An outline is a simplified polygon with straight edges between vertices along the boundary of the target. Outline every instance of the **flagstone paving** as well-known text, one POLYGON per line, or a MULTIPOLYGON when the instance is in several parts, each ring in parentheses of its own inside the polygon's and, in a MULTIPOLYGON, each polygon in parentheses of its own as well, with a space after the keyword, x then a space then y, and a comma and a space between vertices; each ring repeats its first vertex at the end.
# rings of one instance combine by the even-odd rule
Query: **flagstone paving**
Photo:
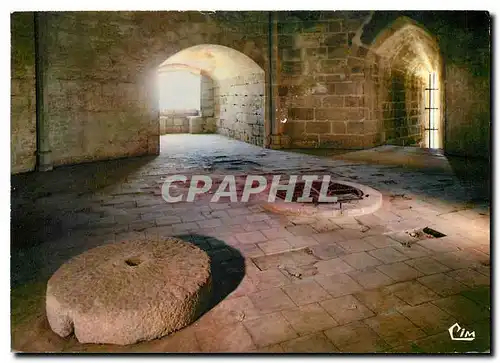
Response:
POLYGON ((470 351, 483 352, 490 349, 490 222, 489 203, 484 191, 471 180, 458 179, 451 172, 349 162, 302 154, 264 149, 216 135, 170 135, 162 138, 162 155, 56 168, 53 172, 12 176, 11 304, 12 308, 12 350, 31 352, 239 352, 265 353, 274 352, 405 352, 409 353, 470 351), (107 243, 152 236, 158 237, 181 236, 202 248, 211 256, 216 295, 213 307, 190 326, 161 339, 125 346, 81 344, 73 337, 62 339, 51 331, 44 313, 45 284, 52 273, 66 260, 91 248, 107 243), (191 203, 168 204, 161 197, 161 182, 170 174, 206 175, 284 174, 329 174, 336 178, 368 185, 384 194, 382 207, 373 214, 329 219, 289 217, 265 211, 257 202, 231 203, 223 198, 217 203, 210 203, 211 194, 191 203), (423 240, 406 246, 392 236, 407 229, 428 227, 444 233, 446 237, 423 240), (476 335, 470 342, 452 340, 447 329, 455 323, 476 335), (225 170, 222 161, 228 159, 251 161, 237 170, 225 170))

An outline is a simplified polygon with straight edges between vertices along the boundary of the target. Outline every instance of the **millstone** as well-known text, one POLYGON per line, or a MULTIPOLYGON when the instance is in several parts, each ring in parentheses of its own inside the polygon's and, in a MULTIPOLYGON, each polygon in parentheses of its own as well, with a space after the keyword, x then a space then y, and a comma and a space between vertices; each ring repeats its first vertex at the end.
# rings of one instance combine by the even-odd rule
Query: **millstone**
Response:
POLYGON ((61 266, 48 281, 46 297, 46 310, 49 323, 53 331, 62 337, 67 337, 73 332, 80 343, 104 343, 125 345, 144 340, 155 339, 180 329, 194 321, 205 309, 209 301, 211 293, 211 285, 210 260, 207 254, 192 244, 173 238, 162 240, 152 240, 134 241, 104 245, 90 250, 73 258, 61 266))

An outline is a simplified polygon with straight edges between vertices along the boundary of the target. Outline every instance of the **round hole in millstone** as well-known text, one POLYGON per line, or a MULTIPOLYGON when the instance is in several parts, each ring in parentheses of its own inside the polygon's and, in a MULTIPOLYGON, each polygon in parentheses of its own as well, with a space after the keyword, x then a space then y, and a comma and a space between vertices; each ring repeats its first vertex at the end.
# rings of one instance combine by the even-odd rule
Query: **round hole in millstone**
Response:
POLYGON ((139 265, 143 262, 139 257, 133 257, 126 259, 125 262, 128 266, 135 267, 139 265))
POLYGON ((65 263, 52 275, 47 284, 46 301, 46 314, 51 329, 61 337, 68 337, 73 331, 79 343, 117 344, 122 345, 155 339, 186 327, 199 317, 207 308, 211 298, 212 282, 209 256, 204 251, 192 244, 173 237, 160 240, 141 240, 107 244, 89 250, 73 258, 65 263), (145 268, 132 267, 126 261, 137 263, 145 268))

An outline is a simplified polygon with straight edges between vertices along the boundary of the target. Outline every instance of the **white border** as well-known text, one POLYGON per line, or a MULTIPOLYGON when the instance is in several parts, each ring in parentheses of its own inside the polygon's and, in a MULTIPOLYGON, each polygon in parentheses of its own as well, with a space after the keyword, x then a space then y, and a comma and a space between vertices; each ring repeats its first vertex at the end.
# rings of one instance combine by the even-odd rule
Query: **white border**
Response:
POLYGON ((11 11, 55 10, 59 11, 64 10, 203 10, 207 11, 220 10, 346 10, 491 10, 494 6, 491 1, 481 0, 471 1, 463 0, 449 1, 421 0, 413 3, 390 0, 381 0, 374 2, 358 0, 344 1, 318 1, 290 0, 279 2, 272 2, 264 0, 256 0, 249 2, 239 2, 219 0, 204 1, 196 0, 184 0, 180 2, 163 2, 156 0, 144 0, 140 1, 122 0, 103 1, 93 0, 82 2, 72 2, 61 0, 47 0, 43 1, 31 0, 11 2, 9 7, 11 11))

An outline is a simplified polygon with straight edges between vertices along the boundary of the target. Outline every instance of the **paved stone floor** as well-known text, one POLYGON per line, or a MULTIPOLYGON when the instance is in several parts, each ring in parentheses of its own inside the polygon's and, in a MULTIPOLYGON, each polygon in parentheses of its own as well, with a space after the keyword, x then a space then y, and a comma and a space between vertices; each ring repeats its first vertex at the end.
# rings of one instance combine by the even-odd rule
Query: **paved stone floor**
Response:
POLYGON ((216 135, 170 135, 162 137, 161 156, 127 159, 58 168, 50 173, 34 173, 12 177, 11 304, 12 308, 12 348, 17 351, 38 352, 308 352, 482 352, 490 350, 490 214, 485 180, 457 177, 453 170, 373 164, 281 151, 267 150, 216 135), (192 325, 162 339, 125 346, 79 344, 74 337, 62 339, 50 330, 44 314, 44 296, 47 279, 64 261, 90 248, 109 242, 149 237, 158 238, 172 235, 183 236, 211 254, 215 291, 213 307, 192 325), (173 173, 178 174, 329 174, 336 178, 362 183, 380 191, 384 198, 382 208, 370 215, 325 219, 285 216, 266 212, 256 203, 209 202, 203 197, 195 203, 166 204, 160 196, 162 180, 173 173), (447 236, 424 240, 407 247, 398 240, 399 232, 418 227, 431 227, 447 236), (455 323, 476 334, 473 341, 452 341, 447 329, 455 323))

